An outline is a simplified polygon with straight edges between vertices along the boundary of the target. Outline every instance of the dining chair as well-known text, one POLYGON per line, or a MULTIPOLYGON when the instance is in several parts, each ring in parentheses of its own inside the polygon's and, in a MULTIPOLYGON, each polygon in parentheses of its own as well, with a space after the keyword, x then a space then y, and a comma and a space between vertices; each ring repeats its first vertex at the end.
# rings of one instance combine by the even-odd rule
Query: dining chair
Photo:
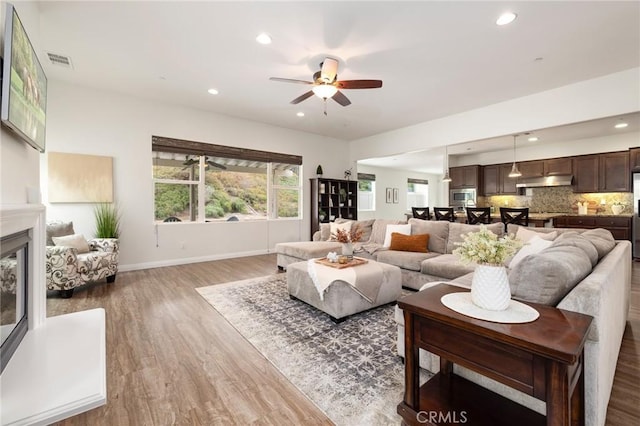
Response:
POLYGON ((515 208, 501 207, 500 210, 501 220, 504 224, 506 229, 506 224, 515 224, 517 225, 528 226, 529 222, 529 208, 515 208))
POLYGON ((491 224, 491 219, 490 213, 491 208, 489 207, 466 207, 467 219, 467 224, 491 224))
POLYGON ((429 207, 411 207, 412 211, 413 217, 414 218, 425 220, 431 220, 431 215, 429 209, 429 207))
POLYGON ((442 221, 447 221, 454 222, 457 220, 456 219, 453 207, 435 207, 433 208, 434 212, 435 220, 442 221))

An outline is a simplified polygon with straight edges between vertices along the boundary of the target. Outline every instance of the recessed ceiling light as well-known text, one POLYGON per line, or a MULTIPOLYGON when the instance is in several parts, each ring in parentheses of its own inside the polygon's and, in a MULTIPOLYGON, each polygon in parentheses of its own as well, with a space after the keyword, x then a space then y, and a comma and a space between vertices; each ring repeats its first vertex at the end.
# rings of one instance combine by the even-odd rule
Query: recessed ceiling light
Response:
POLYGON ((628 123, 624 122, 619 122, 621 123, 617 123, 614 127, 618 129, 625 128, 628 126, 628 123))
POLYGON ((537 136, 536 138, 535 136, 533 137, 529 137, 528 140, 530 142, 535 142, 539 140, 537 136))
POLYGON ((515 20, 517 16, 515 13, 511 12, 505 12, 497 19, 496 24, 500 26, 509 24, 515 20))
POLYGON ((265 33, 261 33, 256 37, 256 41, 261 44, 266 45, 271 44, 272 40, 271 36, 269 34, 265 33))
POLYGON ((297 115, 299 117, 303 117, 305 116, 304 112, 297 112, 296 116, 297 115))
POLYGON ((217 95, 219 93, 217 89, 213 88, 209 88, 211 89, 208 89, 208 93, 212 95, 217 95))

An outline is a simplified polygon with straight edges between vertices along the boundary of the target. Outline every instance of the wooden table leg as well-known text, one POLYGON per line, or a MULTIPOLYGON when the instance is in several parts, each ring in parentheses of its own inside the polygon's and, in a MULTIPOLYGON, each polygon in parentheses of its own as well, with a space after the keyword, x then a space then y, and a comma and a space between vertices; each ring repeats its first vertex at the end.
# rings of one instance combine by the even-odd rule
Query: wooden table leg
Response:
POLYGON ((405 393, 404 402, 411 408, 419 412, 419 348, 414 345, 414 316, 409 312, 405 310, 404 313, 405 335, 405 393))
POLYGON ((547 422, 547 426, 567 426, 571 425, 571 409, 570 405, 571 399, 569 394, 570 386, 567 365, 558 362, 548 361, 547 371, 546 390, 547 422))

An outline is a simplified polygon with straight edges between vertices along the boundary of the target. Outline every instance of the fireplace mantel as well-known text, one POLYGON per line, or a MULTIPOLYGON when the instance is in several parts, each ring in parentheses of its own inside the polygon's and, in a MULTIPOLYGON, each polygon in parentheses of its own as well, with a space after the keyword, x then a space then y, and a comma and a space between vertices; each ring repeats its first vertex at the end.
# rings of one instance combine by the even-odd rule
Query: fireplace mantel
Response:
POLYGON ((32 238, 29 247, 29 268, 27 290, 28 331, 0 377, 0 425, 46 425, 97 407, 106 403, 106 354, 105 309, 95 309, 46 318, 45 247, 46 229, 45 206, 38 204, 0 205, 0 236, 10 235, 27 230, 32 238))

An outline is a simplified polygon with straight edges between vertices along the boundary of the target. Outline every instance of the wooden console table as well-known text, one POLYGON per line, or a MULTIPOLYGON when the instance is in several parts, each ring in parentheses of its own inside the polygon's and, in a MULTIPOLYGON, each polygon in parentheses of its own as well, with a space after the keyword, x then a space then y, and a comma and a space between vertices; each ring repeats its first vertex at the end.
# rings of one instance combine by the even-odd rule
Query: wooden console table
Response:
POLYGON ((440 284, 401 299, 397 304, 404 310, 405 330, 405 395, 397 410, 403 419, 403 425, 443 425, 464 423, 476 426, 481 425, 584 425, 584 404, 583 349, 593 317, 542 305, 531 304, 541 315, 533 322, 522 324, 500 324, 472 318, 452 311, 439 301, 443 295, 464 290, 458 287, 440 284), (546 402, 547 417, 452 373, 454 363, 469 369, 546 402), (419 347, 441 356, 440 372, 421 387, 419 385, 419 347))

